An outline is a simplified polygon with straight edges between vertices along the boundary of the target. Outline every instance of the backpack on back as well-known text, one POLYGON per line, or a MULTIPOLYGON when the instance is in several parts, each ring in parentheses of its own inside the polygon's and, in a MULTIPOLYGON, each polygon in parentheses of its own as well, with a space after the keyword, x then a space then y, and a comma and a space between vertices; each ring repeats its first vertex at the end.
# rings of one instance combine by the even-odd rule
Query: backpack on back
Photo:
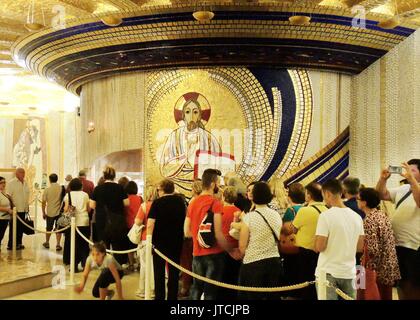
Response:
POLYGON ((200 224, 198 232, 197 237, 198 242, 201 247, 204 248, 208 249, 212 247, 216 244, 216 240, 214 226, 214 214, 212 210, 212 207, 214 202, 212 202, 212 203, 206 214, 200 224))

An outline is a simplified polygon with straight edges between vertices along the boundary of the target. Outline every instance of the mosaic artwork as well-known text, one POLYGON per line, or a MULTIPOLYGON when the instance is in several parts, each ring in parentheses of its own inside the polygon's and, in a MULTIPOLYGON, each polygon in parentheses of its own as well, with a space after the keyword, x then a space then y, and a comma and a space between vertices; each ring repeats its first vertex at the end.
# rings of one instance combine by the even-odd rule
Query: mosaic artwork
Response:
POLYGON ((306 185, 314 181, 321 183, 333 178, 344 179, 349 175, 349 128, 346 128, 339 136, 309 159, 293 169, 288 171, 282 178, 286 187, 295 182, 298 182, 304 185, 306 185))
POLYGON ((34 190, 42 186, 43 174, 47 167, 47 153, 45 149, 46 144, 45 127, 45 119, 35 117, 26 119, 2 119, 1 123, 2 129, 0 132, 0 143, 1 147, 0 154, 0 169, 6 169, 11 174, 5 175, 8 178, 12 178, 15 168, 20 167, 24 168, 26 172, 26 180, 30 188, 32 198, 34 190))
POLYGON ((223 175, 234 170, 247 182, 260 179, 268 180, 272 175, 282 175, 287 169, 298 165, 302 158, 310 131, 312 110, 312 95, 311 86, 307 72, 303 70, 297 70, 254 68, 208 68, 206 69, 178 69, 167 71, 158 71, 149 73, 146 82, 147 125, 146 130, 146 182, 154 184, 165 177, 174 181, 180 191, 189 193, 191 181, 199 177, 206 168, 219 168, 223 175))

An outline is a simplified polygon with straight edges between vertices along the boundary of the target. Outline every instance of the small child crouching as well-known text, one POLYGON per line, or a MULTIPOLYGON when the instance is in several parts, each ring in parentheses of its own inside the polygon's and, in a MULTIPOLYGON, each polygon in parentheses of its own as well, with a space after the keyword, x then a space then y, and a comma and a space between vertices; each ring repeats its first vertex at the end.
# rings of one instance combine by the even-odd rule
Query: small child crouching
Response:
POLYGON ((100 298, 100 300, 111 300, 115 292, 107 288, 111 283, 116 283, 116 286, 118 299, 123 300, 122 287, 121 280, 123 276, 122 268, 112 255, 106 253, 106 246, 102 241, 93 245, 90 256, 87 258, 82 281, 79 286, 74 287, 77 293, 81 293, 83 290, 89 275, 91 269, 99 269, 101 272, 93 288, 92 293, 95 298, 100 298))

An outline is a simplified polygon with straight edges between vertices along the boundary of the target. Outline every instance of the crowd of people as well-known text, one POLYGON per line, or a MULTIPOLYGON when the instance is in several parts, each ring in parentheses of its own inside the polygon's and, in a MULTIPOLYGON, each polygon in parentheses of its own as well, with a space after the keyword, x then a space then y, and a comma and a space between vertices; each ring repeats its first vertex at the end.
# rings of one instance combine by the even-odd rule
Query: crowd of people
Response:
MULTIPOLYGON (((140 268, 138 295, 141 299, 145 294, 145 250, 146 236, 151 235, 154 248, 171 260, 198 275, 227 284, 256 287, 275 287, 313 281, 325 276, 330 285, 326 291, 327 299, 339 299, 335 287, 354 299, 373 299, 392 300, 392 288, 397 286, 399 299, 420 299, 420 159, 413 159, 403 164, 403 183, 397 188, 386 188, 391 174, 387 169, 383 170, 375 187, 364 187, 356 177, 348 177, 341 181, 333 179, 321 183, 312 182, 305 186, 299 183, 292 183, 286 187, 286 200, 273 183, 255 181, 246 185, 234 172, 223 175, 218 169, 206 169, 201 178, 192 182, 191 199, 178 192, 173 181, 165 178, 156 185, 146 185, 143 197, 139 196, 137 184, 124 177, 115 183, 116 171, 107 165, 97 186, 87 179, 83 170, 76 179, 68 179, 68 186, 59 186, 57 174, 49 175, 50 185, 43 193, 42 209, 47 231, 56 230, 58 217, 64 212, 74 209, 77 226, 81 233, 96 242, 89 253, 89 244, 78 234, 76 240, 76 272, 84 271, 81 284, 75 290, 82 291, 91 268, 100 268, 101 273, 93 289, 93 296, 103 299, 110 299, 115 293, 107 287, 116 282, 118 298, 123 299, 121 279, 125 273, 140 268), (134 224, 144 226, 139 244, 133 244, 126 234, 134 224), (395 211, 391 216, 381 209, 381 199, 395 203, 395 211), (108 255, 105 249, 126 250, 138 247, 137 253, 108 255)), ((281 299, 316 300, 320 294, 319 283, 301 289, 279 293, 260 293, 234 290, 210 284, 179 271, 153 251, 153 279, 149 285, 156 300, 187 298, 194 300, 281 299)), ((9 182, 6 193, 6 180, 0 176, 0 241, 10 223, 11 209, 16 206, 17 214, 23 218, 29 210, 29 190, 24 179, 24 170, 20 168, 16 170, 16 178, 9 182)), ((64 233, 63 263, 70 264, 70 234, 67 229, 64 233)), ((23 249, 21 227, 17 224, 17 249, 23 249)), ((56 251, 61 250, 61 233, 56 233, 56 251)), ((43 247, 49 248, 50 237, 48 233, 43 247)), ((11 235, 7 249, 11 249, 11 235)))

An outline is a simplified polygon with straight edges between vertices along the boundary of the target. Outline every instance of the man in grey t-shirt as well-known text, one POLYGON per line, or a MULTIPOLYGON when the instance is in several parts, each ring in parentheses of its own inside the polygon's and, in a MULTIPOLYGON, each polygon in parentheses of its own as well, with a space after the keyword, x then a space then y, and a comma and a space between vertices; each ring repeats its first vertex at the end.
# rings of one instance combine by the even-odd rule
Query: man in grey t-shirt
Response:
MULTIPOLYGON (((57 230, 58 229, 56 224, 62 210, 62 201, 65 194, 64 188, 57 183, 58 179, 57 175, 53 173, 49 176, 50 186, 44 190, 42 198, 42 207, 43 217, 46 222, 46 230, 51 232, 54 228, 54 224, 57 230)), ((56 250, 59 251, 63 249, 60 244, 61 238, 61 233, 56 233, 56 250)), ((49 247, 49 241, 52 234, 46 233, 46 242, 42 245, 48 249, 49 247)))

